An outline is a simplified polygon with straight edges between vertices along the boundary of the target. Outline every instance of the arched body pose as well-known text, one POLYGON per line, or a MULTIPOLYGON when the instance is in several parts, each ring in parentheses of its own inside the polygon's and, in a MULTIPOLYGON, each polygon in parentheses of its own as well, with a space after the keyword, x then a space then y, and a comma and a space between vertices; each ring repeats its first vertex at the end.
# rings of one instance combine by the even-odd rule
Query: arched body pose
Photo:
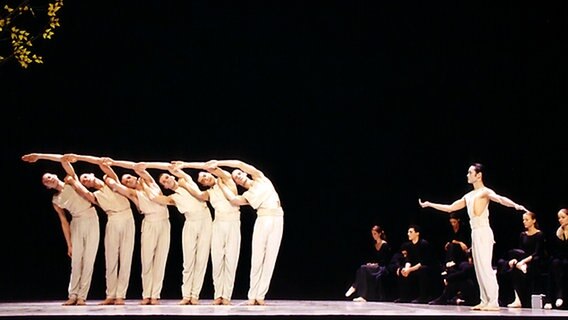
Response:
POLYGON ((483 180, 483 165, 479 163, 474 163, 469 168, 467 174, 467 179, 468 183, 473 185, 473 190, 451 204, 439 204, 419 199, 419 203, 422 208, 430 207, 445 212, 450 213, 467 207, 468 216, 470 220, 472 244, 472 254, 475 271, 480 291, 480 304, 471 308, 475 310, 493 311, 499 310, 498 293, 499 289, 496 276, 492 267, 492 260, 494 241, 494 237, 493 232, 490 226, 488 205, 490 201, 519 210, 526 211, 524 207, 503 196, 497 194, 491 189, 485 186, 483 180))
MULTIPOLYGON (((213 305, 230 305, 232 297, 241 247, 241 233, 240 206, 231 203, 227 198, 221 188, 222 185, 228 188, 228 192, 237 193, 237 187, 235 183, 232 179, 230 173, 220 168, 208 168, 209 171, 201 171, 198 175, 198 183, 207 188, 204 192, 195 185, 192 189, 195 196, 204 201, 209 201, 215 212, 215 216, 212 227, 211 244, 211 249, 212 271, 214 290, 213 305)), ((204 169, 204 163, 173 161, 177 168, 182 169, 187 168, 204 169)), ((183 171, 179 170, 180 178, 186 175, 183 171)))
POLYGON ((212 225, 211 212, 207 204, 207 199, 201 195, 201 191, 190 176, 173 164, 161 162, 148 162, 145 167, 170 171, 159 175, 159 182, 163 188, 173 191, 171 195, 160 195, 153 198, 153 200, 167 205, 174 205, 185 218, 182 233, 183 268, 182 273, 182 300, 178 303, 182 305, 199 305, 199 299, 204 280, 211 247, 212 225))
POLYGON ((100 207, 107 215, 104 238, 105 256, 106 299, 99 304, 104 305, 124 305, 130 278, 132 261, 135 239, 135 223, 129 198, 111 189, 110 181, 119 181, 118 176, 109 166, 104 164, 104 158, 82 155, 66 154, 65 158, 71 162, 82 161, 98 165, 104 173, 103 181, 91 173, 84 173, 79 176, 80 182, 86 189, 74 182, 75 189, 92 203, 100 207))
POLYGON ((41 159, 55 161, 61 163, 67 174, 64 183, 55 174, 45 173, 42 177, 42 182, 46 188, 56 190, 52 200, 53 208, 58 214, 68 249, 68 254, 71 258, 71 272, 68 290, 68 299, 63 305, 85 305, 91 283, 96 256, 100 239, 99 220, 95 207, 72 187, 73 180, 78 180, 68 161, 64 160, 62 155, 34 153, 22 156, 22 160, 32 163, 41 159), (67 218, 66 213, 70 213, 71 221, 67 218))
POLYGON ((249 205, 255 209, 257 214, 253 231, 251 260, 250 283, 248 294, 248 305, 264 305, 266 295, 268 291, 275 266, 283 233, 284 215, 279 196, 272 183, 262 172, 253 166, 238 160, 212 160, 206 164, 206 170, 212 170, 224 166, 235 168, 230 175, 236 184, 247 190, 243 194, 239 195, 222 183, 223 191, 233 205, 249 205))
POLYGON ((119 182, 113 180, 109 182, 113 189, 127 197, 135 203, 140 213, 144 215, 141 230, 141 238, 142 300, 139 304, 146 305, 155 305, 160 304, 161 293, 165 272, 166 264, 169 252, 171 227, 167 205, 162 204, 151 199, 162 194, 161 189, 150 174, 146 171, 144 163, 136 163, 129 161, 118 161, 107 158, 105 164, 111 166, 118 166, 129 169, 133 169, 141 178, 138 178, 130 174, 124 174, 119 182))

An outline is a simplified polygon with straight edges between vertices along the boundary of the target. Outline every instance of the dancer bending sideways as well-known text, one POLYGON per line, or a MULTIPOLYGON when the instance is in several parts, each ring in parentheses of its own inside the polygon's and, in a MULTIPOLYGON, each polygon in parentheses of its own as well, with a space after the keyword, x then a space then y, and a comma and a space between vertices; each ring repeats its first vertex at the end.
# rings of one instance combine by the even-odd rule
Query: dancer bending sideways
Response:
POLYGON ((265 305, 265 295, 267 294, 274 269, 283 233, 283 218, 284 212, 281 206, 279 196, 272 183, 262 172, 253 166, 238 160, 211 160, 206 165, 206 170, 211 171, 224 166, 235 168, 230 175, 236 184, 247 190, 239 196, 219 178, 219 182, 225 195, 233 205, 249 205, 255 209, 257 214, 253 230, 251 259, 250 286, 248 293, 248 305, 265 305))
POLYGON ((473 190, 451 204, 439 204, 419 199, 419 203, 422 208, 430 207, 440 211, 450 213, 467 207, 468 215, 470 219, 473 261, 477 280, 480 291, 480 303, 472 308, 473 310, 494 311, 499 310, 498 295, 499 288, 495 272, 492 267, 492 259, 494 240, 494 236, 489 221, 489 202, 492 201, 508 207, 512 207, 520 211, 527 211, 524 206, 520 205, 505 197, 497 194, 491 189, 485 186, 483 180, 483 165, 479 163, 474 163, 469 168, 467 174, 467 182, 473 186, 473 190))
POLYGON ((61 155, 55 154, 32 153, 23 156, 22 161, 33 163, 39 160, 47 160, 60 162, 66 172, 65 182, 59 179, 56 174, 46 173, 42 176, 42 183, 46 188, 55 190, 52 200, 52 204, 59 217, 63 233, 68 247, 67 253, 71 260, 71 271, 68 289, 68 299, 63 305, 67 306, 74 305, 85 305, 90 288, 99 241, 100 234, 99 225, 99 219, 96 208, 87 200, 71 185, 77 178, 68 160, 61 155))

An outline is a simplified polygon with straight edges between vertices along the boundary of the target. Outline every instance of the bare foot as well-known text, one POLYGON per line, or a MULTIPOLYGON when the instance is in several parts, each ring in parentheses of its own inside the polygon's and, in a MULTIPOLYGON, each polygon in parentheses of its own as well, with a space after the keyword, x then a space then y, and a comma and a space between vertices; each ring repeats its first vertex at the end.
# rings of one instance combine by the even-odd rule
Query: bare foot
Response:
POLYGON ((500 307, 498 306, 488 305, 482 308, 480 309, 483 311, 500 311, 500 307))
POLYGON ((256 300, 252 299, 247 301, 247 305, 255 305, 256 304, 256 300))
POLYGON ((61 305, 66 306, 76 305, 77 301, 77 299, 75 298, 69 298, 69 299, 61 305))
POLYGON ((222 300, 222 304, 225 305, 229 305, 231 304, 230 299, 227 299, 223 298, 222 300))
POLYGON ((471 307, 471 310, 481 310, 484 306, 485 308, 485 304, 481 303, 475 306, 471 307))
POLYGON ((106 298, 106 299, 99 303, 99 305, 114 305, 115 303, 115 299, 113 298, 106 298))
POLYGON ((159 305, 160 303, 159 299, 155 298, 152 298, 150 304, 153 305, 159 305))
POLYGON ((191 303, 190 299, 186 298, 183 298, 182 300, 178 302, 178 305, 186 305, 191 304, 191 303))
POLYGON ((125 303, 124 299, 122 298, 116 298, 116 300, 114 302, 115 305, 124 305, 125 303))
POLYGON ((151 302, 150 298, 143 298, 145 299, 141 300, 140 305, 149 305, 151 302))
POLYGON ((263 300, 258 300, 257 298, 256 303, 258 305, 265 305, 265 301, 263 300))
POLYGON ((222 303, 222 299, 223 298, 219 297, 215 299, 214 300, 212 304, 215 305, 221 305, 222 303))
POLYGON ((77 299, 76 305, 81 306, 82 306, 86 305, 86 301, 83 299, 77 299))
POLYGON ((200 304, 198 298, 191 298, 190 303, 193 305, 198 305, 200 304))

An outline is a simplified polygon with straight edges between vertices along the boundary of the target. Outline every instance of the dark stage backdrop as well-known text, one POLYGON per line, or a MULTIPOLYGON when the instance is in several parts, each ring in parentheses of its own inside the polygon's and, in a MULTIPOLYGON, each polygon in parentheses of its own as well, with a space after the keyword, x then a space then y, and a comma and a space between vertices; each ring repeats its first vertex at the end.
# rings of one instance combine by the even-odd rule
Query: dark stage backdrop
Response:
MULTIPOLYGON (((449 226, 446 214, 418 207, 418 197, 448 204, 469 191, 465 175, 472 160, 486 164, 485 184, 539 214, 541 228, 549 234, 557 227, 556 212, 568 204, 566 131, 568 14, 566 2, 512 3, 352 1, 161 1, 144 4, 118 0, 107 6, 95 1, 68 1, 63 8, 62 27, 53 40, 42 47, 45 63, 25 70, 13 64, 0 65, 2 98, 3 178, 2 260, 0 274, 0 300, 65 299, 70 265, 59 223, 50 203, 51 193, 41 185, 40 176, 47 171, 63 174, 60 164, 44 161, 29 165, 19 160, 23 154, 32 152, 89 154, 136 161, 239 159, 253 164, 271 178, 279 192, 285 212, 284 236, 268 299, 342 299, 370 243, 370 226, 381 223, 395 249, 405 240, 407 226, 413 222, 423 226, 423 236, 440 249, 449 226)), ((516 245, 522 226, 520 212, 491 203, 491 220, 496 236, 495 256, 516 245)), ((181 296, 181 214, 171 207, 172 241, 162 297, 176 299, 181 296)), ((247 298, 251 232, 256 214, 249 208, 242 208, 242 246, 233 299, 247 298)), ((105 286, 102 238, 106 218, 101 214, 101 241, 89 299, 103 299, 105 286)), ((138 299, 141 294, 138 233, 128 299, 138 299)), ((213 298, 210 267, 202 293, 203 300, 213 298)), ((78 162, 76 171, 100 173, 97 167, 78 162)), ((139 232, 141 217, 135 216, 139 232)))

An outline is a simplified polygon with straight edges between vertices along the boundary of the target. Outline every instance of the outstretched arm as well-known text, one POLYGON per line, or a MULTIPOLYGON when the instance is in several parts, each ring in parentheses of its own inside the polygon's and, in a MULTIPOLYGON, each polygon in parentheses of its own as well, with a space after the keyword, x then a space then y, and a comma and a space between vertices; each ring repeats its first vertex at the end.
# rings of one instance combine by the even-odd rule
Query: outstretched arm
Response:
POLYGON ((254 179, 264 176, 262 172, 253 166, 249 164, 243 162, 239 160, 211 160, 205 165, 209 168, 213 168, 221 166, 225 166, 230 167, 237 168, 250 175, 254 179))
POLYGON ((520 211, 527 211, 527 209, 523 206, 516 203, 510 199, 506 197, 496 194, 493 190, 486 188, 487 195, 491 201, 495 202, 508 207, 512 207, 520 211))
POLYGON ((204 169, 205 163, 203 162, 186 162, 177 160, 170 162, 179 168, 182 169, 188 168, 193 169, 204 169))
POLYGON ((39 160, 48 160, 53 161, 60 162, 62 157, 64 157, 60 154, 56 154, 36 153, 31 153, 29 154, 23 155, 21 159, 26 162, 33 163, 39 160))
POLYGON ((424 208, 430 207, 443 212, 449 213, 462 209, 466 206, 465 200, 466 199, 462 198, 461 199, 454 201, 451 205, 434 203, 427 201, 423 201, 420 199, 418 200, 421 207, 424 208))

